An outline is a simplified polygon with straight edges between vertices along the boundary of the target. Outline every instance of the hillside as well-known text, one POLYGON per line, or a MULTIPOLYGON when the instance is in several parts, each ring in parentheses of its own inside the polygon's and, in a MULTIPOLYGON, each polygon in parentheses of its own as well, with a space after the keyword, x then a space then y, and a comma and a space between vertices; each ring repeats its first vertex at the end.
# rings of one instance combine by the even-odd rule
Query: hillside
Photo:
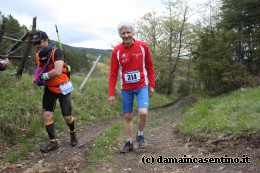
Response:
MULTIPOLYGON (((94 57, 98 57, 96 56, 101 55, 102 57, 106 57, 110 58, 110 57, 112 50, 113 49, 98 49, 90 48, 78 47, 74 47, 64 44, 62 44, 62 46, 65 50, 75 52, 85 52, 85 53, 94 57)), ((58 42, 52 40, 53 44, 58 45, 58 42)))

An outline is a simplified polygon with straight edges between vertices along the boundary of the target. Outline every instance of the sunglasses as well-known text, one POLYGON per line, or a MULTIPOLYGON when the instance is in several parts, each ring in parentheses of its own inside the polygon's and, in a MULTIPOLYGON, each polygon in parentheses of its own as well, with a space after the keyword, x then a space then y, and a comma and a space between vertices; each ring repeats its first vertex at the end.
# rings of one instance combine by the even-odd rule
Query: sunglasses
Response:
POLYGON ((37 45, 41 44, 42 40, 41 41, 35 42, 34 41, 33 45, 37 45))

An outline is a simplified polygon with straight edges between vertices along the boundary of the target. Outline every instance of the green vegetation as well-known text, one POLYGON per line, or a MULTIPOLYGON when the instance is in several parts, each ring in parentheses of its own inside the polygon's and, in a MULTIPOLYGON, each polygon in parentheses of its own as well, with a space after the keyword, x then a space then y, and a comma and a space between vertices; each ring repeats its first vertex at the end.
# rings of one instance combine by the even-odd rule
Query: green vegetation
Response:
POLYGON ((209 134, 209 132, 214 139, 213 134, 226 134, 243 135, 248 136, 254 134, 260 135, 260 129, 259 125, 260 121, 259 117, 260 115, 259 100, 260 92, 260 88, 256 88, 254 89, 242 89, 234 92, 227 95, 220 96, 215 98, 203 99, 199 101, 190 109, 186 112, 183 121, 179 126, 179 128, 182 133, 196 137, 200 136, 200 133, 205 134, 209 134))
MULTIPOLYGON (((160 120, 154 121, 149 123, 150 126, 154 127, 162 125, 167 122, 171 121, 173 118, 183 113, 185 109, 183 109, 176 111, 169 115, 159 119, 160 120)), ((158 113, 162 116, 161 114, 163 114, 163 112, 158 113)), ((151 115, 150 113, 149 115, 151 115)))
POLYGON ((113 151, 113 147, 117 147, 118 141, 118 136, 122 135, 123 130, 122 129, 124 128, 122 122, 113 125, 103 134, 95 141, 95 145, 92 148, 89 155, 91 164, 97 164, 104 158, 110 158, 112 155, 113 151))

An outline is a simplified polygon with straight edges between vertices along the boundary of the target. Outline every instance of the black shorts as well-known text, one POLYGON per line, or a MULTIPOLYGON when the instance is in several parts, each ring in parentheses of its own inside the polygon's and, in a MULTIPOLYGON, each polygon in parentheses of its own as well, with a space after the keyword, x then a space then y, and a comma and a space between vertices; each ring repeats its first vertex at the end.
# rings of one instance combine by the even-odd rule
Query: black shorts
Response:
POLYGON ((52 92, 47 88, 49 87, 45 87, 44 91, 43 98, 42 102, 43 110, 46 111, 54 112, 56 104, 56 101, 58 97, 62 113, 63 116, 71 116, 72 109, 71 106, 71 94, 64 95, 60 93, 56 93, 52 92))

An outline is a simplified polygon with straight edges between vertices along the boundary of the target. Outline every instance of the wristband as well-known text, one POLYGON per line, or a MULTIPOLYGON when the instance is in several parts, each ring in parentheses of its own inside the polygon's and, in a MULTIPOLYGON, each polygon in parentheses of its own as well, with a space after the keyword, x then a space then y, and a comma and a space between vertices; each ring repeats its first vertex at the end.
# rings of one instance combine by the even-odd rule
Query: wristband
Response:
POLYGON ((43 73, 41 77, 43 80, 47 80, 51 78, 49 76, 48 73, 43 73))

